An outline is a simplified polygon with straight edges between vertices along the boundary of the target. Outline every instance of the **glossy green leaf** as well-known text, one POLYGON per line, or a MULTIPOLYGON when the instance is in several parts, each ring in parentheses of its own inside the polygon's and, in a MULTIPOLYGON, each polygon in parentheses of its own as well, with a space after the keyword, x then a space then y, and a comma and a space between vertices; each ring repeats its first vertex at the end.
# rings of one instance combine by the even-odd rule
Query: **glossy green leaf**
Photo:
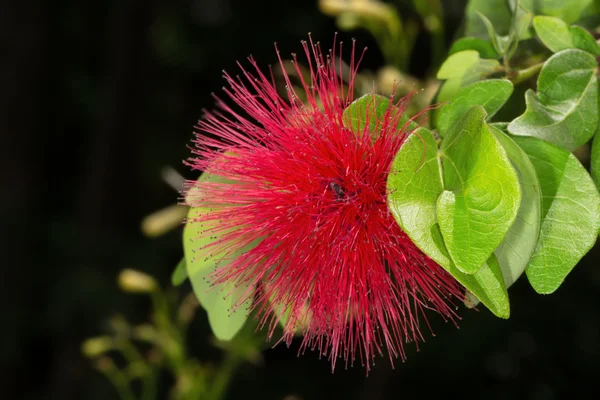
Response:
POLYGON ((528 155, 535 168, 542 189, 542 219, 540 235, 535 251, 526 270, 527 277, 534 289, 539 293, 547 294, 554 292, 577 263, 593 246, 600 231, 600 195, 591 177, 573 154, 549 143, 533 138, 524 138, 514 137, 515 141, 528 155))
POLYGON ((460 270, 469 274, 476 273, 502 241, 508 230, 515 220, 521 200, 521 193, 517 175, 503 148, 491 132, 484 120, 486 115, 483 107, 474 107, 466 113, 461 121, 453 126, 444 139, 441 146, 444 184, 445 190, 437 200, 437 216, 443 238, 451 258, 460 270))
POLYGON ((491 118, 505 103, 513 92, 513 84, 509 80, 495 79, 493 80, 486 80, 473 83, 459 90, 449 104, 442 107, 437 115, 437 128, 440 135, 444 135, 451 127, 459 121, 468 110, 474 106, 479 105, 483 107, 487 113, 487 119, 491 118))
MULTIPOLYGON (((353 102, 344 110, 342 118, 345 125, 351 127, 356 132, 363 132, 367 123, 370 132, 374 132, 377 128, 377 124, 383 120, 386 113, 390 107, 396 107, 391 113, 392 118, 399 109, 393 104, 388 97, 374 94, 366 94, 353 102)), ((406 131, 415 130, 418 126, 417 122, 412 121, 408 122, 410 118, 407 113, 403 113, 399 119, 397 125, 399 129, 405 128, 406 131)))
POLYGON ((569 27, 565 22, 558 18, 545 16, 536 16, 533 21, 533 23, 536 33, 545 46, 554 52, 558 52, 562 50, 573 48, 573 42, 569 27))
MULTIPOLYGON (((201 216, 212 211, 205 208, 190 208, 183 236, 184 254, 189 278, 198 301, 207 312, 210 325, 215 336, 220 340, 231 340, 242 327, 246 321, 251 303, 253 288, 243 283, 231 282, 218 285, 213 284, 211 275, 216 269, 224 267, 251 248, 251 245, 232 251, 219 247, 220 238, 232 232, 214 230, 215 222, 198 222, 201 216), (246 299, 243 303, 239 305, 240 299, 246 299)), ((224 184, 232 183, 214 175, 204 173, 200 178, 197 185, 193 190, 197 191, 196 195, 203 190, 202 185, 207 182, 216 182, 224 184)))
POLYGON ((445 247, 437 221, 436 200, 443 191, 443 186, 436 142, 430 131, 421 128, 409 135, 395 157, 387 184, 389 194, 388 203, 391 212, 403 230, 421 250, 444 268, 488 307, 495 315, 507 319, 510 313, 508 297, 499 266, 494 256, 473 275, 464 274, 453 263, 445 247))
POLYGON ((508 127, 509 132, 514 135, 538 137, 569 150, 573 150, 585 143, 593 136, 598 124, 598 82, 596 74, 598 65, 594 57, 590 54, 581 50, 568 49, 560 52, 552 56, 545 64, 540 73, 538 80, 538 94, 531 91, 526 92, 526 100, 527 108, 524 114, 511 122, 508 127))
POLYGON ((186 263, 185 262, 185 258, 182 258, 182 259, 177 265, 171 276, 171 282, 174 286, 178 286, 180 285, 188 279, 186 263))
POLYGON ((501 57, 495 50, 492 44, 489 40, 486 40, 474 37, 464 37, 454 42, 449 51, 449 55, 457 53, 461 51, 469 50, 473 50, 477 51, 480 57, 484 59, 495 59, 501 57))
POLYGON ((594 137, 592 145, 591 156, 591 174, 597 186, 600 188, 600 127, 594 137))
POLYGON ((499 262, 503 274, 506 287, 510 287, 524 272, 536 247, 540 231, 541 211, 541 193, 540 184, 534 167, 527 155, 510 137, 495 127, 490 126, 490 130, 503 147, 518 175, 522 195, 520 207, 515 221, 508 231, 503 241, 494 252, 499 262))

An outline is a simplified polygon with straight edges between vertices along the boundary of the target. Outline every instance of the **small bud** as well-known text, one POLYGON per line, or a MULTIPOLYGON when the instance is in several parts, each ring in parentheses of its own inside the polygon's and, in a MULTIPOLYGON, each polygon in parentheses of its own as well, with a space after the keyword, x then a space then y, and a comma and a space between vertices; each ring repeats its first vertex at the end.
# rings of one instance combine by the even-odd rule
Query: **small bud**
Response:
POLYGON ((188 211, 188 207, 179 205, 172 205, 155 212, 145 217, 142 222, 141 229, 144 234, 149 237, 158 237, 180 226, 188 211))
POLYGON ((152 325, 148 324, 143 324, 135 327, 134 334, 137 339, 142 341, 149 342, 153 342, 157 338, 158 334, 156 330, 152 325))
POLYGON ((406 75, 396 68, 391 66, 386 66, 378 70, 377 77, 378 88, 381 93, 388 94, 394 93, 398 95, 404 95, 411 92, 417 85, 418 81, 414 78, 408 75, 406 75))
POLYGON ((86 357, 93 358, 97 357, 113 349, 113 344, 111 338, 107 336, 100 336, 87 339, 82 343, 81 350, 86 357))
POLYGON ((348 7, 348 3, 342 0, 320 0, 319 3, 319 7, 321 11, 326 15, 331 16, 338 16, 341 12, 346 11, 348 7))
POLYGON ((125 269, 120 272, 118 279, 119 285, 123 291, 133 293, 150 293, 155 291, 158 287, 158 285, 154 278, 142 272, 131 269, 125 269))

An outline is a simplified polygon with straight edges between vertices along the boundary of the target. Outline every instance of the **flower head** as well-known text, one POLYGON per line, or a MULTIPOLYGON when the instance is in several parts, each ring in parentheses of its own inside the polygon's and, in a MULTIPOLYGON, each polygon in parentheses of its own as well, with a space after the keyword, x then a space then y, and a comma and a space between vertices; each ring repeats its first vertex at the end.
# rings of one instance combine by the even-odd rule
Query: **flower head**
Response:
POLYGON ((228 86, 224 90, 232 102, 232 106, 217 98, 218 110, 206 113, 198 124, 190 166, 218 178, 203 182, 200 191, 192 181, 185 201, 191 206, 210 210, 186 222, 205 224, 204 236, 219 237, 206 247, 206 251, 224 254, 232 260, 215 271, 213 278, 216 283, 231 281, 256 288, 256 293, 247 293, 237 304, 254 295, 254 307, 272 332, 280 319, 284 321, 284 340, 289 343, 296 329, 303 334, 303 349, 310 347, 329 357, 333 368, 338 357, 343 357, 348 365, 358 358, 369 367, 375 355, 387 349, 390 357, 405 358, 404 343, 424 340, 418 325, 426 319, 425 310, 437 312, 446 320, 457 320, 453 302, 463 294, 463 289, 448 273, 421 252, 402 231, 388 209, 386 183, 393 159, 408 133, 408 124, 397 126, 411 96, 400 99, 381 118, 367 113, 364 123, 354 127, 343 116, 344 109, 352 102, 357 65, 353 46, 348 79, 342 79, 343 66, 334 49, 324 56, 319 46, 311 41, 303 44, 311 76, 304 78, 293 56, 302 89, 295 90, 286 72, 287 96, 281 97, 275 86, 251 57, 252 73, 241 67, 242 76, 235 78, 225 73, 228 86))

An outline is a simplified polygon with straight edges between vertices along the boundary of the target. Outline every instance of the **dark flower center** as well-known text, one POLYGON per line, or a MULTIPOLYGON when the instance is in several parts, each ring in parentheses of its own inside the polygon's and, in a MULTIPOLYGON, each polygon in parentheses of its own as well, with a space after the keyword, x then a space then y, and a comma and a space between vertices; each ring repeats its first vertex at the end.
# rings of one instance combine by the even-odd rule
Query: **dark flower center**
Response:
POLYGON ((332 191, 336 197, 337 200, 343 200, 346 196, 344 189, 337 183, 335 182, 330 182, 329 186, 332 191))

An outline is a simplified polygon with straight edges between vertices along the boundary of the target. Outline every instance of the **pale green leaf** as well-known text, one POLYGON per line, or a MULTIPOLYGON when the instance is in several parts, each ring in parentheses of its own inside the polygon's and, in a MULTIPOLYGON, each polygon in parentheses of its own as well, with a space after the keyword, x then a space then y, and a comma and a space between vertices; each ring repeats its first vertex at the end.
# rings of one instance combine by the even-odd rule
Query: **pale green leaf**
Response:
POLYGON ((473 275, 464 274, 452 262, 444 245, 437 222, 436 207, 436 200, 443 191, 443 186, 436 142, 430 131, 421 128, 408 136, 394 160, 387 184, 389 194, 388 203, 391 212, 404 231, 421 250, 444 268, 479 299, 496 315, 507 319, 510 313, 508 297, 500 269, 493 256, 473 275))
POLYGON ((484 122, 485 112, 482 107, 474 107, 466 113, 461 121, 453 126, 443 141, 441 147, 443 167, 444 191, 437 201, 437 216, 443 238, 451 258, 460 270, 469 274, 476 273, 502 241, 508 230, 515 220, 521 200, 521 193, 516 172, 502 147, 484 122))
POLYGON ((410 119, 407 113, 399 107, 391 102, 390 98, 375 94, 367 94, 352 102, 343 112, 343 123, 347 126, 352 128, 354 132, 363 132, 367 123, 368 125, 368 130, 374 134, 377 126, 381 127, 381 125, 389 108, 394 107, 390 112, 390 119, 395 118, 396 112, 402 112, 402 114, 398 119, 397 126, 399 130, 410 131, 417 128, 418 124, 410 119))
POLYGON ((449 104, 441 108, 437 115, 437 126, 438 132, 442 135, 461 119, 467 110, 474 106, 479 105, 483 107, 487 113, 487 119, 490 119, 506 102, 512 93, 513 89, 512 83, 507 80, 495 79, 493 80, 486 80, 473 83, 459 90, 457 94, 453 97, 449 104))
POLYGON ((571 33, 567 24, 559 18, 544 16, 536 16, 533 20, 533 25, 538 36, 545 46, 555 53, 566 49, 570 49, 574 47, 571 33))
POLYGON ((442 65, 437 75, 437 79, 446 79, 437 95, 437 101, 442 102, 450 100, 460 89, 460 88, 482 79, 495 71, 500 67, 498 60, 492 59, 482 59, 477 51, 473 50, 466 50, 451 54, 448 58, 442 65))
POLYGON ((450 55, 441 66, 437 74, 437 79, 445 79, 462 78, 469 69, 479 62, 480 58, 479 53, 474 50, 464 50, 450 55))
MULTIPOLYGON (((213 273, 219 268, 225 267, 231 262, 252 248, 252 245, 236 249, 229 249, 219 245, 225 236, 233 231, 217 229, 217 222, 200 222, 201 217, 207 213, 211 213, 211 209, 195 207, 190 209, 183 235, 184 254, 189 278, 198 301, 207 312, 210 325, 215 336, 220 340, 231 340, 242 327, 246 321, 251 304, 253 289, 244 282, 227 282, 216 286, 213 282, 213 273)), ((197 186, 190 190, 197 196, 201 195, 205 182, 216 182, 224 185, 232 183, 217 176, 205 173, 198 181, 197 186)))
POLYGON ((522 194, 521 204, 515 221, 508 231, 505 238, 495 251, 498 260, 503 274, 506 287, 510 287, 521 275, 525 270, 536 247, 540 231, 541 211, 541 191, 539 181, 534 167, 527 155, 509 136, 494 127, 490 126, 491 131, 503 147, 512 163, 518 175, 522 194))

